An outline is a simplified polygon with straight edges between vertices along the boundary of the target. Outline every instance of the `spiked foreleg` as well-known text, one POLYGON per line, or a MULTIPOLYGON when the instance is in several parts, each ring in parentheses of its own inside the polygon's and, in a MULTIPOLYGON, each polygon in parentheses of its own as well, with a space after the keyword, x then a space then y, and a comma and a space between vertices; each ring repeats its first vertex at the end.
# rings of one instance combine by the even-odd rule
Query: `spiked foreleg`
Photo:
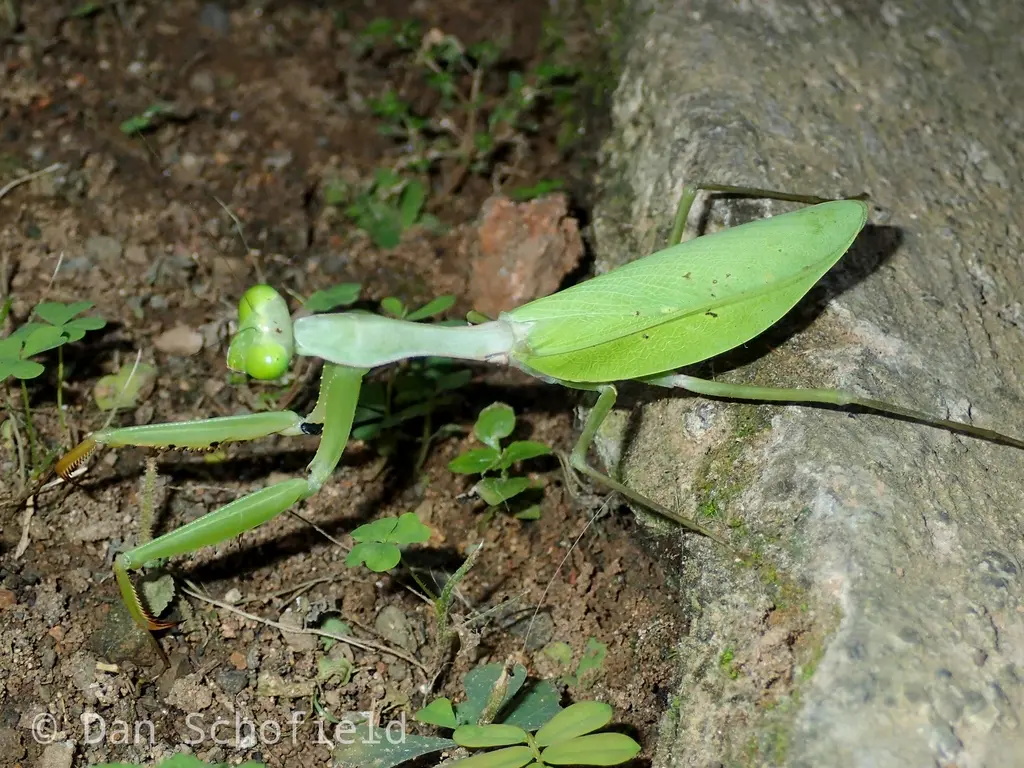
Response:
MULTIPOLYGON (((319 448, 308 468, 306 477, 286 480, 243 497, 188 524, 119 555, 115 561, 114 570, 125 603, 133 619, 144 629, 156 629, 167 626, 154 620, 142 605, 128 576, 129 571, 140 569, 154 561, 179 555, 229 540, 268 521, 319 490, 338 464, 350 433, 364 370, 328 364, 324 368, 319 399, 312 418, 322 418, 323 428, 319 448)), ((252 420, 234 423, 256 426, 255 417, 279 417, 283 428, 266 430, 263 434, 295 434, 306 422, 294 414, 278 413, 236 418, 252 420)), ((183 447, 181 428, 195 425, 172 425, 179 430, 174 433, 177 447, 183 447)), ((237 440, 239 433, 233 425, 228 439, 237 440)), ((115 444, 110 438, 113 433, 101 434, 106 444, 115 444)))

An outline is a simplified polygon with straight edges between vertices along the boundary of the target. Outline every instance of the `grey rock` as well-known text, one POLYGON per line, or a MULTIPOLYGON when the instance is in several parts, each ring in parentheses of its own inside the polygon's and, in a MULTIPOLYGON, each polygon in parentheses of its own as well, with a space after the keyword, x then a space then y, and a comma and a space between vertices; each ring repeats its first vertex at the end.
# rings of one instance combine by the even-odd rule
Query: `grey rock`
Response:
POLYGON ((202 31, 217 37, 221 37, 225 36, 230 32, 231 26, 230 14, 225 10, 221 4, 213 2, 203 4, 199 14, 198 25, 202 31))
POLYGON ((374 627, 384 640, 393 645, 412 652, 416 651, 417 645, 414 629, 406 613, 396 606, 386 606, 378 615, 375 620, 374 627))
MULTIPOLYGON (((777 386, 835 386, 1018 435, 1024 434, 1024 335, 1014 319, 1024 283, 1024 217, 1019 198, 1024 141, 1024 52, 1015 36, 1024 25, 1024 7, 1011 3, 848 2, 824 0, 632 2, 637 25, 613 104, 613 131, 602 153, 601 196, 593 224, 598 272, 661 248, 683 183, 706 180, 828 195, 871 193, 873 221, 833 272, 776 328, 713 364, 715 378, 777 386)), ((1015 765, 1024 753, 1024 734, 1018 725, 1024 698, 1024 600, 1022 514, 1024 452, 897 420, 818 409, 759 405, 715 405, 628 388, 600 436, 597 449, 631 486, 694 517, 703 511, 739 549, 759 551, 762 565, 746 567, 706 540, 678 533, 646 515, 653 529, 678 538, 680 605, 693 605, 692 630, 679 647, 679 706, 665 716, 654 766, 759 765, 812 766, 1015 765), (727 651, 738 674, 726 675, 720 663, 727 651)), ((784 203, 719 200, 706 220, 710 230, 788 209, 784 203)), ((690 222, 707 215, 698 204, 690 222)))
POLYGON ((249 675, 245 670, 229 669, 220 669, 216 675, 216 681, 218 685, 222 690, 231 695, 236 695, 246 688, 248 684, 249 675))
POLYGON ((25 753, 25 747, 24 747, 21 734, 16 729, 5 727, 0 727, 0 754, 2 754, 13 762, 19 760, 25 753))
POLYGON ((191 75, 189 79, 189 85, 192 90, 198 94, 205 95, 210 95, 214 93, 216 89, 216 82, 212 73, 208 70, 198 70, 191 75))
POLYGON ((123 250, 122 243, 114 237, 103 235, 95 235, 88 238, 85 243, 85 250, 87 257, 95 263, 111 265, 119 261, 123 250))
POLYGON ((45 746, 35 765, 39 768, 71 768, 73 762, 75 751, 75 745, 70 741, 49 744, 45 746))

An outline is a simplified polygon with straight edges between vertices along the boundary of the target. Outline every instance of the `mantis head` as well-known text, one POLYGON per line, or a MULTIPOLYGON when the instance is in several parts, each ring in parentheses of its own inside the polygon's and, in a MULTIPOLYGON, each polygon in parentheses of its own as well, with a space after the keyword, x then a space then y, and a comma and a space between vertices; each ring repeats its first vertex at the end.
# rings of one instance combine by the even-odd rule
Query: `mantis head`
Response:
POLYGON ((256 285, 246 291, 239 303, 238 330, 230 342, 226 364, 232 371, 243 372, 256 379, 268 380, 280 377, 287 371, 294 353, 294 342, 291 317, 285 299, 274 289, 267 285, 256 285))

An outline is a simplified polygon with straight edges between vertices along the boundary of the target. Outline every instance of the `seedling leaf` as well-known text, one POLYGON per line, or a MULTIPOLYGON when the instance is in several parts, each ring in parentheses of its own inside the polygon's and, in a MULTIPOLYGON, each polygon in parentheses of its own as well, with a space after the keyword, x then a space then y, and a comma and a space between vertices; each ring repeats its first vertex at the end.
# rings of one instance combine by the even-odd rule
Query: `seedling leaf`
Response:
POLYGON ((382 299, 380 305, 382 310, 386 313, 397 318, 404 318, 406 311, 404 303, 399 299, 395 297, 387 297, 382 299))
POLYGON ((450 295, 446 295, 437 297, 418 309, 408 314, 405 319, 412 321, 417 321, 438 315, 450 309, 455 304, 455 297, 450 295))
POLYGON ((423 184, 417 180, 410 180, 402 192, 399 202, 400 220, 402 229, 408 229, 416 223, 423 205, 426 199, 426 190, 423 184))
MULTIPOLYGON (((60 346, 67 340, 65 330, 60 327, 35 323, 29 323, 21 327, 30 329, 24 335, 24 345, 21 353, 22 357, 27 358, 60 346)), ((19 332, 23 329, 18 328, 19 332)))
POLYGON ((318 670, 317 677, 318 682, 329 683, 333 681, 339 686, 347 685, 351 678, 353 670, 353 666, 352 662, 343 656, 334 658, 323 656, 317 659, 318 670))
POLYGON ((501 456, 497 448, 489 447, 478 449, 472 449, 458 456, 449 463, 448 467, 450 471, 462 474, 480 474, 492 468, 501 456))
POLYGON ((313 313, 328 312, 340 306, 349 306, 358 300, 361 288, 360 283, 342 283, 325 289, 317 291, 310 296, 303 305, 306 310, 313 313))
POLYGON ((550 447, 542 443, 534 441, 514 441, 506 447, 502 453, 501 458, 496 468, 501 469, 509 469, 515 462, 551 454, 550 447))
POLYGON ((422 723, 455 730, 459 724, 450 700, 444 696, 431 702, 425 707, 417 711, 413 718, 422 723))
POLYGON ((65 323, 62 327, 68 337, 68 341, 73 342, 80 340, 84 335, 88 331, 101 329, 106 325, 106 321, 100 317, 90 316, 77 318, 65 323))
POLYGON ((175 595, 175 585, 173 577, 169 573, 164 573, 155 578, 144 578, 138 582, 138 588, 145 604, 153 616, 159 617, 169 606, 175 595))
POLYGON ((390 517, 382 518, 367 524, 360 526, 352 532, 352 537, 358 542, 385 542, 403 545, 426 542, 430 536, 430 528, 419 521, 418 517, 414 513, 408 512, 398 518, 390 517))
MULTIPOLYGON (((322 631, 337 635, 352 635, 351 627, 345 622, 336 616, 329 616, 321 622, 319 627, 322 631)), ((325 651, 330 650, 338 641, 330 637, 320 637, 321 643, 325 651)))
MULTIPOLYGON (((474 668, 466 674, 463 684, 467 694, 467 700, 456 707, 459 724, 473 724, 477 722, 497 681, 503 670, 503 664, 493 663, 474 668)), ((499 710, 509 702, 523 686, 527 673, 524 666, 516 664, 509 678, 506 693, 499 710)))
POLYGON ((431 532, 430 528, 421 522, 414 513, 410 512, 400 516, 391 537, 391 541, 401 546, 425 542, 430 539, 431 532))
POLYGON ((613 708, 606 703, 593 701, 584 701, 570 705, 554 716, 536 733, 535 739, 538 746, 544 747, 559 743, 599 730, 610 722, 613 716, 613 708))
POLYGON ((63 325, 76 315, 93 307, 93 302, 82 301, 69 304, 57 302, 44 302, 36 306, 35 312, 42 320, 57 326, 63 325))
POLYGON ((445 749, 451 749, 457 746, 452 740, 444 738, 406 734, 402 734, 402 739, 396 739, 392 733, 390 740, 384 728, 373 728, 371 734, 366 734, 364 729, 360 727, 358 739, 351 744, 343 744, 334 751, 334 758, 337 768, 393 768, 418 757, 445 749))
POLYGON ((29 361, 6 358, 0 358, 0 381, 5 380, 8 376, 13 376, 18 379, 23 380, 31 379, 35 378, 44 372, 45 368, 40 364, 33 361, 29 361))
POLYGON ((134 407, 151 393, 156 381, 156 367, 140 362, 137 366, 130 364, 122 365, 116 373, 100 377, 93 389, 93 395, 98 407, 105 412, 117 407, 134 407))
POLYGON ((531 486, 530 478, 520 477, 505 478, 487 477, 480 480, 473 489, 489 506, 497 506, 518 495, 531 486))
POLYGON ((541 756, 542 762, 554 765, 575 765, 604 766, 617 765, 635 757, 640 752, 640 745, 631 738, 619 733, 602 733, 587 735, 552 745, 543 751, 541 756))
POLYGON ((517 512, 513 515, 515 519, 521 520, 532 521, 539 520, 541 516, 541 508, 539 504, 534 504, 522 510, 517 512))
POLYGON ((354 546, 346 558, 345 564, 350 567, 356 567, 363 563, 374 572, 385 572, 395 567, 401 561, 401 551, 394 545, 389 543, 367 542, 360 542, 354 546))
POLYGON ((549 721, 562 710, 560 703, 561 694, 549 681, 527 681, 508 706, 509 714, 501 718, 502 724, 515 725, 529 732, 535 731, 549 721))
POLYGON ((452 735, 452 739, 461 746, 468 748, 485 748, 514 745, 527 742, 528 734, 519 727, 500 724, 474 725, 469 724, 458 727, 452 735))
POLYGON ((486 753, 477 754, 463 760, 459 760, 452 764, 452 768, 512 768, 522 768, 533 760, 533 751, 527 746, 514 746, 486 753))
POLYGON ((597 676, 607 656, 607 645, 593 637, 589 637, 587 642, 584 654, 577 667, 575 675, 575 683, 581 687, 589 687, 597 676))
POLYGON ((515 414, 511 407, 503 403, 493 403, 481 411, 474 427, 474 434, 483 443, 497 450, 500 444, 500 440, 511 434, 515 426, 515 414))

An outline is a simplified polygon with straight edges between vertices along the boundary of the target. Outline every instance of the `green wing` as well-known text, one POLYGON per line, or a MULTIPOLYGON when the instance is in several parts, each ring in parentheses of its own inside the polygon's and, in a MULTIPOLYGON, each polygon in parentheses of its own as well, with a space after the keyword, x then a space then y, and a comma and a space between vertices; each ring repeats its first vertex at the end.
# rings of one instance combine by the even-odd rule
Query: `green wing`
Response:
POLYGON ((631 379, 664 372, 710 358, 748 341, 778 321, 842 257, 866 222, 868 207, 861 201, 846 200, 826 203, 743 225, 676 245, 566 290, 501 315, 526 331, 513 353, 514 359, 529 369, 564 381, 601 382, 631 379))

